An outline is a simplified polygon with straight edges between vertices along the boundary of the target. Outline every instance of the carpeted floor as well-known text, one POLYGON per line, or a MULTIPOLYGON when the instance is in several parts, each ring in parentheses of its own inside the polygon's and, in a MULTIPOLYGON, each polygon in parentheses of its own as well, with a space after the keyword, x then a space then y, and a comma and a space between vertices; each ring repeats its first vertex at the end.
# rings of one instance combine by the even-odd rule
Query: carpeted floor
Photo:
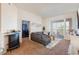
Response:
POLYGON ((63 40, 59 42, 56 46, 51 49, 49 49, 38 43, 27 39, 23 39, 23 42, 20 47, 16 49, 6 53, 5 55, 68 55, 68 49, 70 41, 68 40, 63 40))

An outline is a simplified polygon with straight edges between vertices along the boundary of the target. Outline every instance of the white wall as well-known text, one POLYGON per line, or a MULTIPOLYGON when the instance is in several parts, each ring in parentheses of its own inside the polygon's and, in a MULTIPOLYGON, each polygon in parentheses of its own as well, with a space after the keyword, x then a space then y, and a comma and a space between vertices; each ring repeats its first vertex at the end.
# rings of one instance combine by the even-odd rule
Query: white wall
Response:
POLYGON ((65 14, 53 17, 47 18, 42 22, 45 24, 42 25, 46 27, 46 31, 49 32, 47 31, 51 31, 51 21, 62 20, 69 18, 72 18, 72 27, 73 29, 77 29, 77 16, 76 12, 72 12, 65 14), (45 22, 46 23, 44 23, 44 22, 45 22))
POLYGON ((45 30, 46 32, 50 32, 51 26, 50 28, 51 24, 51 20, 48 18, 44 18, 42 21, 43 26, 45 26, 45 30))
POLYGON ((1 3, 0 5, 0 33, 1 31, 1 3))
POLYGON ((1 13, 0 14, 1 14, 1 31, 3 33, 7 32, 6 32, 14 29, 14 30, 18 30, 19 29, 19 30, 22 30, 22 28, 21 28, 22 24, 21 24, 22 23, 22 20, 27 20, 27 21, 30 21, 31 23, 30 25, 31 27, 30 27, 30 30, 31 32, 38 32, 38 31, 42 31, 42 18, 41 17, 34 14, 26 11, 27 11, 16 7, 14 4, 9 5, 8 3, 6 3, 5 4, 3 3, 1 4, 1 13), (35 23, 36 25, 33 25, 35 23), (38 26, 37 25, 38 25, 38 26), (40 26, 39 26, 40 25, 40 26))
POLYGON ((14 30, 12 29, 16 30, 17 28, 17 9, 15 5, 13 4, 10 5, 7 3, 4 4, 3 2, 1 5, 1 32, 4 33, 10 30, 14 30))
POLYGON ((18 8, 18 29, 21 30, 22 30, 22 20, 25 20, 30 21, 31 25, 30 23, 30 30, 31 32, 35 32, 42 31, 42 18, 39 16, 34 14, 22 9, 18 8), (33 25, 34 23, 38 25, 41 25, 39 26, 33 25))

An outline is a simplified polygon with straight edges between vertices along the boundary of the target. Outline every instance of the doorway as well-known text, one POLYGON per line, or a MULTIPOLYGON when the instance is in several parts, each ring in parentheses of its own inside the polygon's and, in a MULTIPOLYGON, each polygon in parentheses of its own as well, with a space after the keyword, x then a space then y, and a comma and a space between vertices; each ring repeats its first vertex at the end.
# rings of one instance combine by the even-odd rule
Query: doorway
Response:
POLYGON ((67 18, 63 20, 52 21, 51 26, 51 31, 52 35, 53 35, 58 38, 64 38, 64 35, 70 34, 69 33, 72 28, 72 19, 71 18, 67 18))
POLYGON ((60 20, 56 21, 52 21, 52 28, 51 26, 52 30, 52 35, 54 35, 56 39, 57 37, 58 41, 59 39, 63 39, 64 37, 64 20, 60 20))
POLYGON ((23 20, 22 23, 22 38, 29 37, 29 29, 30 21, 23 20))

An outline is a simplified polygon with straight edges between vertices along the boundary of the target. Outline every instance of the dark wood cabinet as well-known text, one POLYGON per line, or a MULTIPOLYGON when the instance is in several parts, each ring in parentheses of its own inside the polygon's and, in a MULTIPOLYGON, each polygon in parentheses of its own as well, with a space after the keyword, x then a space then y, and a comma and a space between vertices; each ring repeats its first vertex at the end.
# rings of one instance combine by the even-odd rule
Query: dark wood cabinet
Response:
POLYGON ((9 40, 8 45, 8 50, 11 50, 19 47, 20 46, 19 39, 19 32, 14 32, 14 33, 9 35, 9 38, 8 42, 9 40))

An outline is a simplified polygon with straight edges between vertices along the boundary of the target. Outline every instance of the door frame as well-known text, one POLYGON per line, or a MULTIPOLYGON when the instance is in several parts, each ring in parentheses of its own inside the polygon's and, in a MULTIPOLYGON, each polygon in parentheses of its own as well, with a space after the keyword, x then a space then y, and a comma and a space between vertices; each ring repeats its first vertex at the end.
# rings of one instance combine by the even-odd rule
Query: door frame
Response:
MULTIPOLYGON (((28 21, 29 23, 29 28, 28 27, 29 31, 29 40, 30 38, 30 34, 31 30, 30 29, 31 29, 30 25, 30 21, 26 20, 22 20, 21 23, 21 32, 22 34, 22 22, 24 21, 28 21)), ((23 35, 21 35, 21 36, 22 36, 23 35)))

